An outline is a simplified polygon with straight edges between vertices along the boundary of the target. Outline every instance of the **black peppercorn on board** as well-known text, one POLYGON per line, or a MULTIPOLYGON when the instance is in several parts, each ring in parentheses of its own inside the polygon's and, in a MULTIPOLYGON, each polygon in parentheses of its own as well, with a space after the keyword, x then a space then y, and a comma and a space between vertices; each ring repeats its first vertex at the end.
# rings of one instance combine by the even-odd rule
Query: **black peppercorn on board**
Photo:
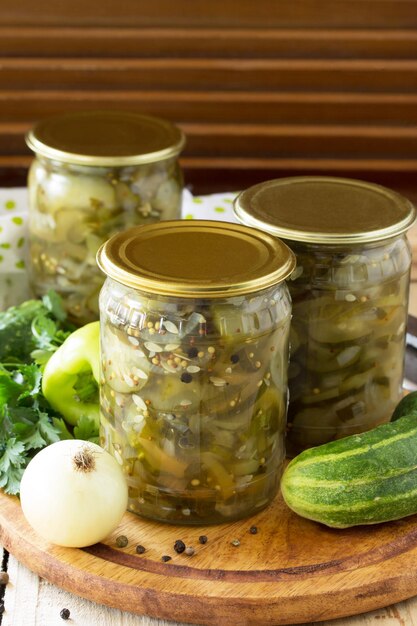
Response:
POLYGON ((0 542, 20 561, 40 576, 74 594, 115 608, 175 621, 216 626, 220 624, 262 626, 310 622, 357 614, 389 605, 417 594, 417 516, 381 525, 337 530, 328 528, 300 517, 289 511, 279 495, 269 508, 251 518, 230 524, 202 527, 171 526, 145 520, 127 512, 119 527, 106 541, 81 550, 58 547, 44 541, 31 530, 22 515, 18 498, 0 493, 0 542), (127 545, 119 548, 117 540, 121 536, 128 538, 127 545), (187 546, 182 552, 174 549, 180 540, 187 546))
MULTIPOLYGON (((318 621, 362 613, 400 601, 417 594, 417 515, 389 523, 335 530, 299 517, 288 509, 279 494, 270 507, 247 519, 227 524, 208 526, 175 526, 149 521, 127 512, 119 527, 103 542, 84 549, 61 548, 48 543, 35 534, 24 519, 18 499, 0 492, 0 543, 25 565, 40 576, 72 593, 109 606, 159 618, 209 626, 228 625, 268 626, 318 621)), ((408 324, 406 370, 406 385, 410 390, 417 382, 417 319, 411 318, 408 324)))

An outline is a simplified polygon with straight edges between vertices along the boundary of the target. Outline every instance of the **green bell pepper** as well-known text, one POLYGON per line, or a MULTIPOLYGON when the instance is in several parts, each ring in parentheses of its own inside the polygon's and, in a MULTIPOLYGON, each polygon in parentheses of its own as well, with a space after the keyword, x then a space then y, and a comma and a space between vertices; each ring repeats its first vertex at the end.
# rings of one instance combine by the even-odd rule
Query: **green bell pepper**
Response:
POLYGON ((99 413, 98 390, 100 362, 99 327, 99 321, 88 324, 78 329, 71 334, 51 357, 45 366, 42 383, 42 392, 52 407, 61 414, 69 424, 75 427, 82 416, 86 416, 94 420, 95 426, 99 427, 99 413))

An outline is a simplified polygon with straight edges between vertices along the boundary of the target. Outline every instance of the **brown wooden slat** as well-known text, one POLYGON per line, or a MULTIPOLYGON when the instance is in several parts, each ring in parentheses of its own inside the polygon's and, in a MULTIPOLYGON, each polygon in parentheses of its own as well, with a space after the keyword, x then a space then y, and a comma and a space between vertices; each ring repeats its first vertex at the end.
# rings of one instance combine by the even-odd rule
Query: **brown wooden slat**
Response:
POLYGON ((30 0, 2 0, 2 24, 31 25, 63 24, 70 25, 145 26, 153 25, 158 26, 247 26, 254 27, 263 25, 286 27, 362 27, 385 28, 388 24, 393 28, 400 27, 411 28, 417 25, 416 0, 321 0, 264 0, 257 2, 250 0, 192 0, 154 0, 150 3, 136 0, 108 0, 103 4, 102 0, 39 0, 35 3, 30 0))
MULTIPOLYGON (((262 181, 289 176, 312 175, 341 176, 368 181, 387 186, 403 194, 417 205, 417 160, 350 159, 260 159, 192 158, 182 157, 180 161, 185 173, 185 181, 194 193, 210 193, 243 189, 262 181)), ((0 174, 2 170, 2 157, 0 157, 0 174)))
POLYGON ((270 123, 290 123, 345 124, 392 125, 417 124, 417 94, 404 93, 396 94, 367 93, 261 92, 235 92, 152 91, 99 91, 87 90, 71 91, 64 90, 0 91, 0 121, 33 121, 53 115, 82 110, 110 109, 119 110, 132 110, 163 117, 176 122, 258 123, 262 121, 270 123))
POLYGON ((180 57, 289 58, 415 58, 417 46, 417 30, 402 29, 361 30, 343 29, 337 30, 321 29, 215 28, 71 28, 62 27, 0 27, 0 56, 13 57, 162 57, 180 57))
MULTIPOLYGON (((210 193, 243 189, 253 184, 274 178, 308 174, 346 176, 385 185, 402 193, 417 204, 417 187, 415 182, 417 175, 417 161, 359 160, 278 159, 215 159, 182 157, 180 161, 184 171, 186 184, 196 194, 210 193)), ((33 159, 29 156, 0 156, 0 185, 5 187, 26 185, 27 170, 33 159)))
POLYGON ((237 170, 262 170, 267 171, 271 170, 321 172, 331 171, 336 172, 356 172, 360 171, 371 172, 397 172, 402 173, 406 172, 417 173, 417 159, 395 159, 383 158, 379 159, 373 158, 368 159, 362 158, 353 159, 339 158, 277 158, 213 157, 184 157, 183 162, 185 167, 192 169, 205 170, 216 169, 237 170))
MULTIPOLYGON (((386 160, 309 159, 228 159, 189 158, 183 157, 181 163, 184 170, 186 183, 194 193, 211 193, 243 189, 263 181, 290 176, 313 175, 340 176, 372 182, 383 185, 402 193, 417 205, 417 160, 408 160, 399 161, 386 160)), ((1 157, 0 159, 0 174, 1 172, 1 157)))
POLYGON ((25 133, 29 130, 30 125, 23 123, 9 122, 6 124, 0 122, 0 154, 14 156, 30 152, 25 143, 24 138, 25 133))
POLYGON ((362 91, 417 92, 417 60, 397 60, 393 61, 371 60, 286 60, 162 59, 19 59, 1 58, 0 63, 0 88, 10 89, 47 88, 64 86, 68 89, 77 89, 85 86, 98 89, 176 89, 215 90, 227 88, 231 90, 283 90, 362 91))
MULTIPOLYGON (((417 159, 417 127, 392 127, 346 126, 292 125, 192 124, 180 124, 187 137, 186 155, 195 156, 219 157, 270 158, 348 158, 355 159, 359 153, 362 159, 382 157, 392 159, 417 159)), ((31 125, 26 123, 0 123, 0 154, 23 154, 29 151, 24 142, 24 135, 31 125)))
POLYGON ((405 177, 416 188, 417 152, 417 0, 292 0, 240 1, 238 8, 235 0, 190 1, 155 0, 149 7, 136 0, 106 0, 105 11, 98 1, 39 0, 36 6, 26 0, 14 4, 9 0, 3 0, 0 19, 0 128, 0 170, 9 154, 12 172, 20 174, 28 163, 17 156, 24 153, 23 132, 37 119, 65 111, 102 108, 137 110, 169 118, 183 126, 189 138, 187 150, 182 160, 194 184, 231 189, 237 180, 245 186, 263 176, 321 172, 381 177, 405 177))
POLYGON ((417 159, 417 127, 398 128, 386 127, 351 126, 288 125, 256 125, 230 124, 226 125, 202 124, 181 124, 188 139, 186 154, 200 156, 219 157, 223 156, 232 157, 239 155, 246 158, 315 158, 349 158, 356 159, 359 154, 362 159, 381 157, 391 159, 417 159))
MULTIPOLYGON (((400 179, 403 174, 407 181, 411 181, 408 188, 410 190, 417 189, 415 185, 417 170, 417 159, 364 159, 360 158, 354 159, 283 158, 279 159, 232 157, 181 157, 181 164, 186 169, 204 172, 225 170, 225 172, 236 170, 242 172, 253 170, 264 172, 278 171, 287 173, 294 172, 302 173, 303 171, 311 173, 318 172, 332 172, 336 173, 347 172, 351 177, 356 177, 361 173, 365 173, 368 177, 372 174, 370 180, 378 180, 379 173, 385 179, 391 180, 390 176, 394 175, 394 180, 400 179)), ((0 170, 9 167, 13 169, 28 168, 33 158, 28 155, 0 155, 0 170)), ((242 184, 245 184, 244 176, 242 176, 242 184)), ((233 190, 233 185, 228 190, 233 190)))

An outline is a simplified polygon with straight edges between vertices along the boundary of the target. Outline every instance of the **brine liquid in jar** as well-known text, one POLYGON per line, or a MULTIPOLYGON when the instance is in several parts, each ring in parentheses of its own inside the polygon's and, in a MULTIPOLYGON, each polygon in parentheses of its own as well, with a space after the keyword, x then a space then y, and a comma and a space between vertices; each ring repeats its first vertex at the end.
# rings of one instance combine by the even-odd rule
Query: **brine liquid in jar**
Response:
POLYGON ((28 181, 29 197, 29 242, 31 283, 36 294, 41 296, 51 289, 58 292, 72 321, 80 325, 99 318, 98 295, 104 279, 96 264, 96 254, 100 246, 112 235, 132 226, 180 218, 183 182, 177 156, 185 142, 180 129, 165 121, 136 114, 108 112, 90 112, 61 116, 44 120, 35 126, 26 139, 36 156, 30 168, 28 181))
POLYGON ((297 266, 288 283, 293 303, 293 314, 290 334, 289 401, 287 440, 287 452, 292 456, 307 448, 349 435, 365 431, 390 420, 394 408, 401 398, 404 360, 411 255, 405 232, 415 221, 415 209, 408 200, 395 192, 380 186, 355 180, 324 177, 296 177, 266 182, 255 186, 242 193, 236 200, 235 211, 241 221, 283 238, 297 256, 297 266))
POLYGON ((283 279, 295 262, 290 252, 279 244, 278 257, 265 241, 242 227, 210 222, 172 222, 169 228, 136 232, 126 246, 124 234, 104 247, 100 263, 109 276, 100 295, 102 364, 101 407, 101 442, 123 466, 129 487, 129 509, 146 517, 172 523, 203 524, 229 521, 255 513, 267 505, 277 492, 285 455, 284 438, 286 425, 288 346, 291 305, 288 290, 283 279), (173 247, 190 252, 180 259, 163 255, 173 247), (231 259, 224 250, 234 246, 242 254, 231 259))
POLYGON ((366 430, 388 421, 402 394, 402 387, 411 253, 405 236, 379 244, 322 249, 313 245, 293 244, 292 248, 297 253, 298 267, 289 286, 294 306, 291 333, 291 362, 289 370, 291 401, 289 409, 287 446, 289 453, 296 453, 303 449, 366 430))

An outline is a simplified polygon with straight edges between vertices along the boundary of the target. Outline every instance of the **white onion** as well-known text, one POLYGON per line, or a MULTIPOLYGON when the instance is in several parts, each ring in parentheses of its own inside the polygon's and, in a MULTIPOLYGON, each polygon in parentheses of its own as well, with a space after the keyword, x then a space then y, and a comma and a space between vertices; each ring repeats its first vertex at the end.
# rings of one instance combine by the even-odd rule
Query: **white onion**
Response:
POLYGON ((96 444, 79 440, 63 440, 44 448, 29 463, 22 477, 20 492, 21 506, 26 519, 36 532, 49 542, 68 547, 84 547, 102 540, 110 534, 119 524, 127 507, 128 494, 126 480, 118 463, 111 455, 96 444))

